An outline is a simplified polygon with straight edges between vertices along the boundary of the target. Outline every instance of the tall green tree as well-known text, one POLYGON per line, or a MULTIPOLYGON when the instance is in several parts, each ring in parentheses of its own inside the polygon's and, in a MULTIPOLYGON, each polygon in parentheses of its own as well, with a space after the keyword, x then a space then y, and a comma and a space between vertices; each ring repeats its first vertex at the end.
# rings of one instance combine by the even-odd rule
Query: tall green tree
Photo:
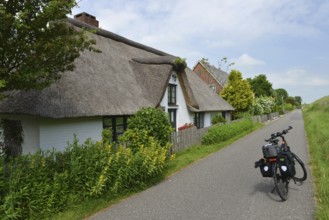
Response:
POLYGON ((283 110, 282 107, 283 109, 284 100, 288 98, 289 97, 288 93, 285 89, 281 88, 277 89, 275 89, 274 92, 274 94, 276 101, 277 106, 281 108, 281 110, 283 110))
POLYGON ((288 103, 292 105, 293 106, 298 106, 298 102, 296 101, 295 97, 290 96, 285 99, 285 103, 288 103))
POLYGON ((253 78, 247 78, 248 82, 249 82, 256 97, 260 97, 263 96, 268 97, 273 95, 273 92, 272 83, 270 83, 267 79, 266 75, 262 74, 256 76, 252 79, 253 78))
POLYGON ((253 97, 254 95, 250 85, 247 80, 244 80, 241 73, 237 70, 232 70, 229 75, 227 84, 223 89, 221 93, 221 96, 236 109, 237 112, 244 112, 248 110, 251 106, 253 102, 253 97))
POLYGON ((287 91, 285 89, 281 88, 277 89, 275 89, 274 91, 275 93, 275 97, 276 95, 278 102, 280 99, 280 104, 281 104, 283 99, 284 101, 289 96, 287 91))
POLYGON ((74 69, 74 60, 78 57, 80 52, 86 49, 97 51, 93 46, 96 41, 89 40, 84 31, 79 31, 67 22, 67 14, 71 14, 71 9, 77 5, 76 1, 72 0, 0 0, 0 94, 6 91, 17 90, 40 89, 47 87, 56 80, 60 78, 62 72, 74 69))
POLYGON ((300 107, 302 103, 302 98, 300 96, 296 96, 294 97, 297 103, 297 107, 300 107))

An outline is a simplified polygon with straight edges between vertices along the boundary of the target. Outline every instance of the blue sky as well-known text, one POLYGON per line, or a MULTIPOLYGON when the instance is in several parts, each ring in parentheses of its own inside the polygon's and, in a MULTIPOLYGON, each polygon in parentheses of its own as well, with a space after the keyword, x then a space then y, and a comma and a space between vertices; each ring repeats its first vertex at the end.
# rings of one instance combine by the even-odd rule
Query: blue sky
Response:
MULTIPOLYGON (((329 95, 329 0, 224 0, 107 0, 79 0, 78 7, 71 11, 73 15, 82 12, 86 12, 96 17, 102 28, 138 42, 186 59, 188 65, 191 69, 202 58, 207 58, 212 65, 218 67, 221 59, 226 56, 229 63, 236 63, 230 68, 239 70, 244 78, 253 77, 264 73, 275 89, 284 88, 290 96, 301 96, 304 103, 310 103, 324 96, 329 95)), ((225 71, 226 66, 222 66, 225 71)))

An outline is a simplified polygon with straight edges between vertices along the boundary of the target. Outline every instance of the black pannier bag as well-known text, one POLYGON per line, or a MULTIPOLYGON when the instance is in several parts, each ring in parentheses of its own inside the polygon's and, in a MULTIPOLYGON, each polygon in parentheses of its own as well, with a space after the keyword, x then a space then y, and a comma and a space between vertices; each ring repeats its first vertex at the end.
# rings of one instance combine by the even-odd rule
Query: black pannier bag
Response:
POLYGON ((275 144, 267 144, 262 147, 262 149, 264 158, 275 157, 279 155, 282 151, 280 146, 275 144))
POLYGON ((291 177, 295 176, 296 173, 294 161, 291 155, 289 154, 283 153, 278 157, 278 161, 280 172, 283 177, 291 177))
POLYGON ((272 164, 268 162, 265 162, 263 163, 259 166, 260 168, 261 173, 263 177, 273 177, 273 170, 272 166, 273 166, 272 164))

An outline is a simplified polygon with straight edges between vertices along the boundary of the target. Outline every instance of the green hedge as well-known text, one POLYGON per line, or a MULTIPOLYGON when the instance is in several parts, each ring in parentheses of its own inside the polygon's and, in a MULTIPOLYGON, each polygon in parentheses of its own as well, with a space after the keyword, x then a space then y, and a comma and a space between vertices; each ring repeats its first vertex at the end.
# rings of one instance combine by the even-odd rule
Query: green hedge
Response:
POLYGON ((208 145, 213 144, 219 143, 223 141, 225 141, 239 134, 244 131, 248 130, 250 131, 253 127, 254 125, 251 119, 244 119, 237 122, 234 122, 230 124, 218 124, 211 127, 205 135, 202 140, 202 144, 208 145))
POLYGON ((146 181, 162 172, 166 159, 168 147, 162 147, 154 138, 150 138, 147 145, 135 146, 134 150, 128 147, 120 146, 116 148, 108 144, 103 145, 101 142, 94 142, 88 140, 83 144, 79 144, 77 140, 68 146, 64 152, 51 151, 21 156, 6 162, 0 158, 1 165, 0 172, 0 219, 43 219, 62 211, 71 206, 94 197, 98 197, 105 193, 110 193, 115 194, 124 192, 140 186, 146 183, 146 181))

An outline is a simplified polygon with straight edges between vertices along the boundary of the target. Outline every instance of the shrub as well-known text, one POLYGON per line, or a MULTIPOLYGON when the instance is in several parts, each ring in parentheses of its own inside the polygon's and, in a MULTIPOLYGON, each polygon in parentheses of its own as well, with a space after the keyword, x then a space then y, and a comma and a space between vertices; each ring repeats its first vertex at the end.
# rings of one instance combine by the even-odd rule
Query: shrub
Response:
POLYGON ((211 121, 212 125, 220 123, 226 123, 226 120, 224 118, 221 114, 218 114, 214 116, 211 121))
POLYGON ((128 128, 134 130, 134 129, 141 130, 146 130, 150 136, 153 136, 162 146, 166 146, 169 139, 170 134, 174 131, 169 121, 167 113, 158 108, 153 108, 149 107, 147 108, 143 108, 136 113, 133 117, 129 118, 128 123, 128 128))
MULTIPOLYGON (((44 219, 64 210, 68 207, 89 199, 111 193, 114 194, 131 190, 144 184, 151 178, 160 174, 163 170, 169 145, 161 146, 159 142, 153 137, 145 136, 144 131, 137 132, 137 137, 128 139, 133 142, 136 138, 137 141, 134 147, 121 145, 117 148, 113 148, 110 144, 101 141, 95 142, 88 139, 83 144, 79 144, 76 138, 68 146, 64 152, 49 151, 20 156, 9 160, 5 164, 3 158, 0 158, 1 167, 0 170, 0 219, 44 219)), ((131 135, 135 134, 133 131, 126 135, 131 135)))
POLYGON ((174 60, 175 70, 179 71, 183 71, 187 66, 186 60, 187 59, 178 57, 174 60))
POLYGON ((202 140, 202 144, 206 144, 206 145, 219 143, 219 142, 227 140, 239 134, 244 131, 253 129, 253 123, 251 119, 243 119, 243 120, 229 124, 225 124, 225 125, 221 124, 215 125, 209 129, 207 133, 205 135, 202 140))
POLYGON ((251 114, 254 115, 268 114, 274 111, 275 109, 275 102, 274 98, 270 97, 259 96, 261 97, 257 97, 254 102, 250 109, 251 114))
POLYGON ((125 132, 120 138, 119 136, 119 141, 122 145, 126 145, 127 147, 131 148, 134 153, 139 150, 140 145, 141 146, 148 147, 154 142, 158 142, 155 138, 149 135, 148 131, 144 130, 133 129, 129 129, 125 131, 125 132))
POLYGON ((251 106, 250 111, 252 115, 262 115, 264 112, 264 110, 261 104, 256 102, 251 106))

